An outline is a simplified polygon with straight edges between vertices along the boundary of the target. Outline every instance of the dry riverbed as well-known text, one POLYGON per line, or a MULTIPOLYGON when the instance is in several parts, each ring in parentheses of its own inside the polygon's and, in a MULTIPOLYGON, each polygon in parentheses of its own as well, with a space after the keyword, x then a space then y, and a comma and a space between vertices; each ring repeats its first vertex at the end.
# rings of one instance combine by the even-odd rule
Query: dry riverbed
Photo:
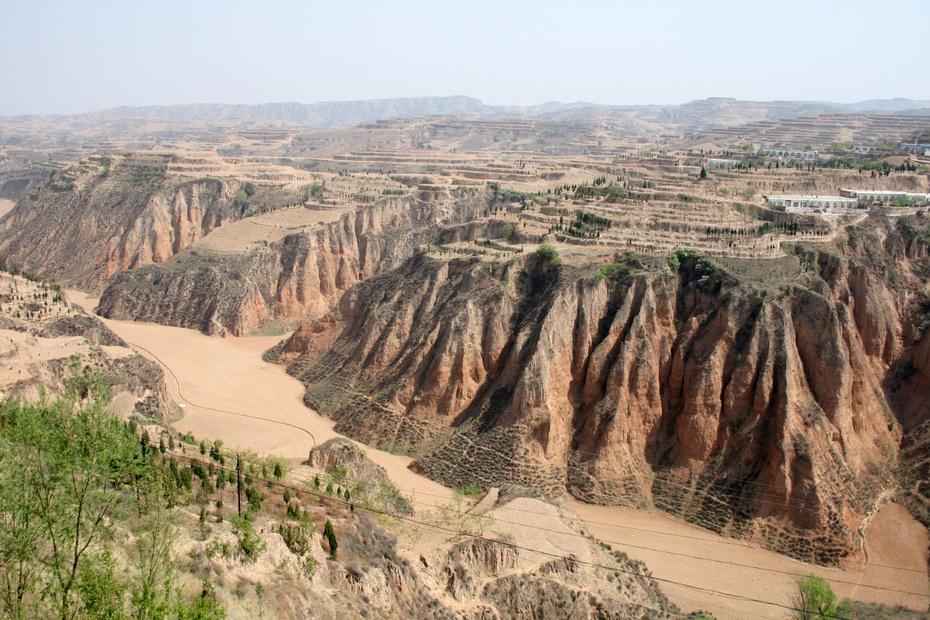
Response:
MULTIPOLYGON (((712 533, 663 514, 569 501, 566 506, 579 516, 594 536, 646 563, 655 577, 748 597, 789 604, 795 588, 796 574, 816 573, 832 580, 837 593, 857 599, 927 609, 929 589, 926 575, 928 532, 898 505, 889 504, 880 510, 867 529, 867 560, 851 561, 845 570, 813 566, 712 533)), ((151 324, 103 319, 108 326, 141 353, 159 361, 167 370, 168 389, 185 413, 173 426, 198 437, 222 439, 227 446, 303 460, 313 446, 336 436, 331 421, 302 405, 303 385, 278 366, 266 363, 260 357, 279 337, 209 337, 192 330, 151 324)), ((664 582, 660 584, 669 597, 686 610, 701 608, 712 612, 719 618, 784 618, 786 609, 664 582)), ((454 491, 407 469, 412 459, 363 446, 370 459, 384 467, 394 484, 420 508, 450 504, 455 499, 454 491)), ((525 525, 533 528, 538 516, 511 510, 506 523, 490 524, 490 532, 525 525)), ((78 292, 68 291, 68 298, 92 312, 97 300, 78 292)), ((566 534, 563 549, 573 549, 571 535, 566 534)))

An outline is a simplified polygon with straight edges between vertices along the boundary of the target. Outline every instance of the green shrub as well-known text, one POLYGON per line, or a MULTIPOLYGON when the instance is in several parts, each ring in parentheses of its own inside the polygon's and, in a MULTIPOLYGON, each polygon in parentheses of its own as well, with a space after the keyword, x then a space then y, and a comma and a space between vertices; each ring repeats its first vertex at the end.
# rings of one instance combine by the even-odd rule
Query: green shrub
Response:
POLYGON ((245 561, 253 561, 259 557, 266 547, 265 543, 261 539, 254 531, 251 520, 235 517, 232 522, 238 536, 240 553, 245 561))
POLYGON ((799 610, 794 613, 795 620, 807 620, 848 619, 852 617, 852 603, 847 599, 839 600, 827 581, 813 574, 798 581, 798 593, 793 602, 794 606, 799 610))
POLYGON ((552 267, 558 267, 561 265, 561 261, 557 251, 551 244, 541 244, 536 250, 533 255, 536 261, 541 264, 548 265, 552 267))
POLYGON ((262 497, 260 492, 252 487, 246 488, 246 495, 249 511, 257 512, 261 510, 262 497))
POLYGON ((327 540, 330 551, 331 558, 335 559, 337 554, 338 542, 331 521, 327 519, 324 526, 323 537, 327 540))

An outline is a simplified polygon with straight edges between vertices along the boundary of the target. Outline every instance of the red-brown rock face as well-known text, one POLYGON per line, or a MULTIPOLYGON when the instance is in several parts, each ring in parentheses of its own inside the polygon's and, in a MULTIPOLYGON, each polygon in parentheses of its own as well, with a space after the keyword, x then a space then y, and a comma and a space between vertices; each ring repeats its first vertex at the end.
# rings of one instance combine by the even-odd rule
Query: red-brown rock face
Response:
POLYGON ((270 319, 292 320, 319 316, 329 311, 347 289, 366 278, 396 267, 421 247, 433 240, 440 226, 473 219, 486 208, 488 196, 481 193, 463 193, 445 201, 422 200, 418 196, 389 199, 346 213, 337 221, 306 232, 290 235, 279 241, 241 255, 214 256, 190 250, 165 263, 123 273, 114 278, 101 297, 99 313, 111 318, 128 318, 196 328, 211 334, 219 333, 246 334, 270 319))
MULTIPOLYGON (((914 347, 902 334, 914 331, 906 285, 880 277, 875 265, 812 251, 803 257, 813 271, 798 282, 768 295, 751 290, 700 257, 684 254, 678 274, 654 272, 603 280, 565 267, 558 271, 519 261, 492 273, 489 266, 467 261, 439 261, 423 255, 349 290, 326 326, 306 327, 285 348, 269 354, 289 362, 289 371, 307 383, 306 403, 336 418, 338 429, 370 442, 417 449, 416 468, 451 485, 494 485, 513 480, 555 494, 567 491, 586 501, 654 506, 733 535, 758 539, 777 550, 802 558, 831 563, 853 548, 855 528, 883 490, 895 490, 894 470, 903 432, 889 378, 902 358, 925 370, 926 338, 914 347), (333 346, 319 346, 314 331, 331 339, 336 324, 333 346), (302 342, 311 348, 295 359, 302 342)), ((918 389, 928 394, 928 383, 917 375, 918 389)))
POLYGON ((239 187, 239 182, 204 179, 184 181, 166 179, 163 160, 138 161, 128 158, 75 181, 62 172, 43 183, 32 185, 0 226, 0 264, 49 276, 68 283, 97 288, 118 272, 164 261, 191 245, 226 220, 240 215, 233 199, 239 187))

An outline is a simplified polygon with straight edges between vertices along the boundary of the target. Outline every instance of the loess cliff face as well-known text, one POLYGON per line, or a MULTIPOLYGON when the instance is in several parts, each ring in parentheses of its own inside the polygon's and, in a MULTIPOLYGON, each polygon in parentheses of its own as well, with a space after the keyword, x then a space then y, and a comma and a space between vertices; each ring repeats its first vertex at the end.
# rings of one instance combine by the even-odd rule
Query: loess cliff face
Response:
POLYGON ((306 403, 336 419, 338 430, 368 442, 416 451, 416 467, 446 484, 492 486, 511 480, 556 495, 566 491, 586 501, 656 507, 730 535, 758 540, 782 553, 830 564, 857 547, 856 528, 881 499, 898 490, 898 454, 905 434, 928 417, 927 322, 921 325, 928 238, 908 234, 905 221, 893 226, 870 221, 870 230, 855 230, 843 256, 809 248, 796 250, 806 273, 778 290, 758 290, 743 284, 700 255, 680 253, 676 273, 634 265, 603 278, 568 267, 554 268, 530 258, 497 268, 467 260, 440 261, 421 253, 398 268, 348 290, 335 313, 304 327, 268 354, 307 384, 306 403))
POLYGON ((78 167, 55 173, 45 181, 33 183, 25 190, 16 206, 0 223, 0 264, 7 269, 13 268, 52 277, 69 284, 98 288, 114 275, 125 270, 164 261, 186 248, 226 221, 243 215, 243 206, 235 198, 241 187, 238 181, 207 178, 187 180, 167 177, 165 157, 94 158, 78 167))
POLYGON ((102 294, 98 313, 111 318, 130 318, 199 329, 209 334, 231 333, 237 335, 248 333, 269 320, 290 320, 327 313, 345 291, 362 280, 396 267, 433 239, 442 225, 460 223, 476 217, 487 207, 489 196, 482 192, 451 194, 444 200, 429 196, 415 196, 385 200, 344 214, 337 222, 322 225, 310 231, 289 235, 280 241, 261 246, 244 254, 214 255, 191 249, 167 263, 119 274, 102 294))

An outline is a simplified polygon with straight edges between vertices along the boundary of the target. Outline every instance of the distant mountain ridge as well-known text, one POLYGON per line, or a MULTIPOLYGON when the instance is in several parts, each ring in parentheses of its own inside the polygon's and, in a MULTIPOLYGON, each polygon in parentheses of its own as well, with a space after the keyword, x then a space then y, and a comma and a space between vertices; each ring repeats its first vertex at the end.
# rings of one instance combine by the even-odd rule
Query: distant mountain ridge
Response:
POLYGON ((349 126, 376 121, 424 116, 495 117, 521 117, 568 121, 598 118, 640 118, 654 122, 677 123, 693 128, 703 128, 769 119, 781 119, 835 113, 930 113, 930 101, 901 98, 870 100, 846 104, 810 101, 748 101, 719 97, 714 97, 672 105, 612 105, 583 102, 565 103, 553 101, 527 106, 485 104, 477 98, 461 96, 420 97, 308 103, 278 102, 258 104, 187 104, 144 106, 125 106, 72 115, 6 117, 8 119, 43 119, 80 126, 126 121, 184 122, 239 122, 289 124, 321 128, 349 126))

